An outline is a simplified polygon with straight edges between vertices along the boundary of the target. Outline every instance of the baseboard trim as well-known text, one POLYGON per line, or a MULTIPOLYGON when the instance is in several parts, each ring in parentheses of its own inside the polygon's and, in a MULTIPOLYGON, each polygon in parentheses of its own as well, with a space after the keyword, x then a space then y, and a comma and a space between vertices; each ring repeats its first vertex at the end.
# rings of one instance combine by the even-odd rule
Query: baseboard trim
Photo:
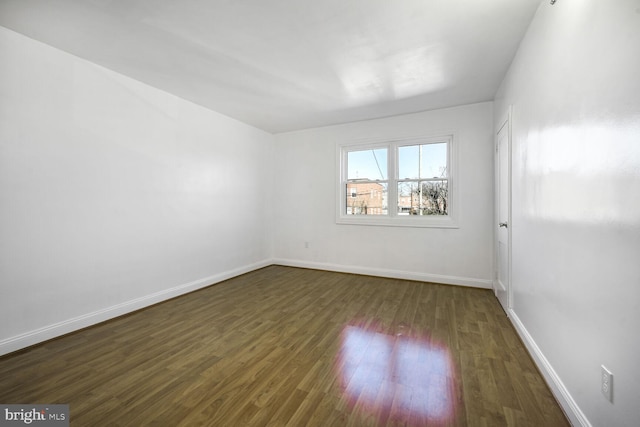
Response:
POLYGON ((314 262, 280 258, 272 259, 273 264, 288 266, 348 273, 400 279, 420 281, 463 286, 491 289, 493 284, 493 280, 488 280, 455 276, 451 276, 395 270, 335 264, 314 262))
POLYGON ((508 317, 527 348, 535 363, 541 372, 552 392, 568 418, 572 426, 591 427, 591 424, 572 397, 560 378, 555 371, 525 327, 516 314, 513 309, 509 309, 508 317))
POLYGON ((504 285, 497 280, 493 280, 492 282, 493 284, 493 288, 496 292, 500 291, 505 292, 507 291, 504 285))
POLYGON ((0 356, 23 349, 36 344, 73 332, 158 303, 200 289, 272 264, 271 260, 269 259, 190 282, 112 306, 56 323, 6 339, 0 341, 0 356))

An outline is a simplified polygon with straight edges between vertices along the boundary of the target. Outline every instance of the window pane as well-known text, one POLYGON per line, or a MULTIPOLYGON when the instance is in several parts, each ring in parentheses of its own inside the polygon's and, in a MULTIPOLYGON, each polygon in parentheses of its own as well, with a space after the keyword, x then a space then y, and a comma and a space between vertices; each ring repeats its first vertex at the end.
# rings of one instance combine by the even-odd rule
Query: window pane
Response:
POLYGON ((363 182, 348 182, 346 185, 346 215, 388 215, 387 200, 387 183, 363 182))
POLYGON ((447 180, 442 180, 440 181, 432 181, 422 182, 421 185, 423 206, 421 215, 448 215, 448 199, 449 189, 447 180))
POLYGON ((427 144, 407 146, 402 146, 398 148, 398 157, 399 179, 439 178, 447 177, 446 165, 447 165, 447 143, 433 143, 427 144))
POLYGON ((398 215, 414 215, 418 214, 419 205, 418 194, 418 181, 414 182, 404 182, 398 183, 398 215))
POLYGON ((398 148, 398 157, 399 155, 398 163, 399 173, 398 177, 401 179, 415 179, 420 178, 419 173, 420 162, 419 161, 419 145, 414 145, 412 146, 402 146, 398 148))
POLYGON ((447 177, 447 143, 434 143, 432 144, 426 144, 422 146, 421 173, 419 178, 440 178, 447 177))
POLYGON ((348 171, 347 179, 387 180, 387 148, 381 148, 379 149, 371 149, 359 151, 351 151, 347 153, 348 171))
POLYGON ((440 181, 418 181, 402 182, 398 183, 398 215, 448 215, 448 180, 442 180, 440 181))

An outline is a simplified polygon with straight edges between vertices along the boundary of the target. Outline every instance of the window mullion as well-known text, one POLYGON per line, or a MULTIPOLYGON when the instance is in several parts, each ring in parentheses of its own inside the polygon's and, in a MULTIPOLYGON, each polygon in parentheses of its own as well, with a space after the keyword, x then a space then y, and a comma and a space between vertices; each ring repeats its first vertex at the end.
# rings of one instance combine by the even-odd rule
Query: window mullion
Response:
POLYGON ((398 214, 398 176, 397 153, 398 148, 396 144, 390 144, 388 147, 388 168, 389 172, 388 175, 389 180, 388 191, 388 209, 390 217, 396 217, 398 214))

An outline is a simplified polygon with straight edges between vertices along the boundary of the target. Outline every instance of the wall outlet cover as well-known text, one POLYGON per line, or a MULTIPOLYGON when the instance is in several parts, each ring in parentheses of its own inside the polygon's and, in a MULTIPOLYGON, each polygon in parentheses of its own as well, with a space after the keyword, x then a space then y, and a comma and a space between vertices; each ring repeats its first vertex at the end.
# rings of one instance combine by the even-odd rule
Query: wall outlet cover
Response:
POLYGON ((601 365, 601 391, 604 396, 611 402, 613 402, 613 374, 603 365, 601 365))

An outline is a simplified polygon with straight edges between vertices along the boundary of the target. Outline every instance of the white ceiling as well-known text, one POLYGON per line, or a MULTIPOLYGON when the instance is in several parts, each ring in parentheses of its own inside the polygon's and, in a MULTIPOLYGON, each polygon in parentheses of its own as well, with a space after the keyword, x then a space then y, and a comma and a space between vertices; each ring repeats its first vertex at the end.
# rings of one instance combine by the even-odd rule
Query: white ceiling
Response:
POLYGON ((244 122, 273 133, 486 101, 492 99, 541 0, 98 0, 0 0, 0 25, 244 122))

